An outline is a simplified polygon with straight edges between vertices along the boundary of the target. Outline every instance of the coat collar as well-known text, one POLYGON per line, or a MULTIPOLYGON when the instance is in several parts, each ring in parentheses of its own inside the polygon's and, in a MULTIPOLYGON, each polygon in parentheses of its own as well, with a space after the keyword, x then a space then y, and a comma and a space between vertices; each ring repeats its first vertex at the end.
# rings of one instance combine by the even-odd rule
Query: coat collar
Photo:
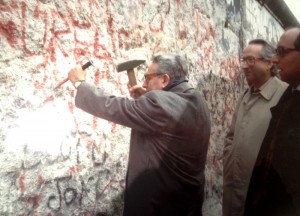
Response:
POLYGON ((292 93, 293 90, 291 86, 288 86, 288 87, 283 94, 276 105, 270 109, 273 117, 278 118, 281 113, 281 112, 283 108, 286 104, 289 98, 291 97, 292 93))
POLYGON ((172 88, 164 89, 165 91, 176 92, 186 92, 192 89, 194 89, 189 85, 188 80, 183 80, 180 82, 178 82, 174 84, 170 85, 171 87, 172 88))
POLYGON ((272 96, 274 95, 278 88, 278 82, 280 82, 280 81, 277 77, 273 77, 269 79, 260 89, 259 95, 260 94, 267 100, 271 100, 272 96))

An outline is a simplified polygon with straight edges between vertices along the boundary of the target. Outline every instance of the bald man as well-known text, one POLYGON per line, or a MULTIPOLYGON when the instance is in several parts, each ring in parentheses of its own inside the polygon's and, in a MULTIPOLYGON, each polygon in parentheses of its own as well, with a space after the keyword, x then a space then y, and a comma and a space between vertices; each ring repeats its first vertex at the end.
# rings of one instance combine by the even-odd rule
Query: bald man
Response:
POLYGON ((277 45, 276 54, 272 60, 277 66, 282 80, 290 84, 286 91, 284 92, 277 105, 271 108, 272 117, 257 158, 250 182, 246 202, 245 211, 245 215, 268 215, 277 216, 285 215, 292 216, 300 215, 300 27, 293 27, 286 30, 281 37, 277 45))

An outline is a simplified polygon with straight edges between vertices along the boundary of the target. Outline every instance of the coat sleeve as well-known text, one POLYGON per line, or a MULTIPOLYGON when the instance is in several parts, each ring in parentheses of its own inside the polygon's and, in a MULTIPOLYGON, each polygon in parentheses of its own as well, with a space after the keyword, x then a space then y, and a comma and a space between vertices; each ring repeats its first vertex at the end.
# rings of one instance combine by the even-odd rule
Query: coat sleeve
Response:
POLYGON ((234 134, 235 125, 236 123, 237 109, 236 109, 233 115, 230 128, 225 137, 224 148, 224 150, 223 153, 225 159, 226 157, 229 153, 232 147, 233 140, 234 134))
POLYGON ((248 88, 240 97, 238 100, 237 105, 236 105, 234 113, 232 118, 231 125, 225 137, 224 148, 223 152, 224 160, 225 162, 226 160, 226 159, 229 155, 232 147, 234 135, 236 123, 238 112, 241 102, 248 90, 248 88))
MULTIPOLYGON (((157 97, 157 94, 151 92, 147 93, 136 100, 134 100, 124 97, 118 97, 106 94, 103 90, 95 87, 87 83, 82 83, 79 87, 75 99, 75 105, 79 108, 97 117, 123 125, 146 133, 164 130, 168 126, 172 125, 172 121, 176 121, 175 116, 180 116, 184 109, 182 106, 175 106, 176 100, 174 101, 164 96, 165 92, 160 92, 164 95, 157 97), (161 104, 161 100, 165 102, 161 104)), ((173 93, 168 93, 174 95, 173 93)))

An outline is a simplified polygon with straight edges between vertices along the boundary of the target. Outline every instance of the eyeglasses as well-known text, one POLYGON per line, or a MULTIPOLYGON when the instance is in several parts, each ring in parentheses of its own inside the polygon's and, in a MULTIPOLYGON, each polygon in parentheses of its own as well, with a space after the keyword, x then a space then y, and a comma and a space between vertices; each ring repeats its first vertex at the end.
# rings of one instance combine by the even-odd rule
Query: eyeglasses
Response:
POLYGON ((280 46, 278 47, 277 47, 275 51, 277 55, 282 57, 289 53, 289 52, 296 51, 300 51, 294 48, 287 48, 280 46))
POLYGON ((149 74, 144 74, 143 81, 147 83, 149 83, 150 80, 157 76, 160 76, 166 74, 164 73, 153 73, 149 74))
POLYGON ((265 61, 265 59, 263 58, 256 58, 252 56, 248 57, 242 58, 240 60, 242 64, 248 63, 247 64, 249 65, 247 66, 251 66, 255 65, 256 61, 257 60, 261 60, 265 61))

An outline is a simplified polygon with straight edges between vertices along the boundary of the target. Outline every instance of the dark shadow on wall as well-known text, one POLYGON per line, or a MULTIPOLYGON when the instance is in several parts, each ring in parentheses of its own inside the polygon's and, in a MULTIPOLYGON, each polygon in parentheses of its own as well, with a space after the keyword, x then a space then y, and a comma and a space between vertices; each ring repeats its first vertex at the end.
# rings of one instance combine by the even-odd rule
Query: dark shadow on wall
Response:
POLYGON ((123 214, 124 200, 124 190, 123 192, 117 195, 112 201, 110 208, 111 212, 111 216, 118 216, 123 214))
POLYGON ((124 192, 117 194, 113 199, 112 197, 111 203, 107 210, 105 211, 101 211, 96 213, 95 216, 122 216, 123 212, 124 194, 124 192))
MULTIPOLYGON (((128 187, 124 193, 121 193, 112 199, 110 207, 105 211, 96 212, 95 216, 122 216, 124 211, 124 216, 156 216, 156 215, 173 216, 194 215, 201 216, 200 212, 204 197, 204 189, 197 193, 199 190, 199 185, 192 186, 187 184, 182 181, 177 181, 177 176, 169 171, 162 163, 157 169, 150 169, 143 172, 135 178, 133 182, 128 187), (190 203, 198 199, 200 201, 192 208, 196 210, 192 211, 190 203), (123 206, 125 195, 126 197, 127 208, 123 206), (186 210, 194 212, 195 213, 189 214, 186 210), (136 208, 136 206, 142 206, 142 208, 136 208), (148 200, 150 196, 152 200, 148 200)), ((202 183, 204 186, 204 178, 202 183)))
MULTIPOLYGON (((202 189, 202 195, 200 196, 195 192, 199 191, 198 186, 188 186, 182 182, 174 181, 175 175, 173 179, 163 180, 165 177, 160 175, 162 169, 165 168, 159 167, 161 168, 148 170, 140 174, 131 185, 126 192, 127 200, 130 200, 126 203, 131 207, 127 208, 125 207, 124 211, 126 216, 136 215, 151 216, 161 215, 168 216, 198 215, 201 215, 201 206, 203 202, 204 192, 202 189), (191 207, 191 203, 196 201, 194 200, 198 200, 198 205, 191 207), (134 205, 143 206, 143 208, 134 208, 134 205), (150 201, 148 197, 151 197, 150 201)), ((165 170, 162 172, 169 173, 165 170)))

